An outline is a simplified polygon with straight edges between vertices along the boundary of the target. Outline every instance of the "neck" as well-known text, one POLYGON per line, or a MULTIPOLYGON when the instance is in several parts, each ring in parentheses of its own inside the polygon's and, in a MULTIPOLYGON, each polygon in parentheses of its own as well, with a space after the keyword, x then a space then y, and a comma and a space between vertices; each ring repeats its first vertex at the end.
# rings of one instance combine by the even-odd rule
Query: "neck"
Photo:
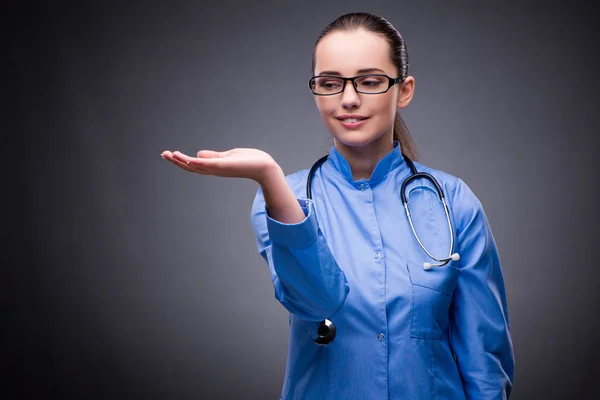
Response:
POLYGON ((391 135, 386 135, 379 138, 374 141, 362 146, 350 146, 334 139, 334 145, 338 151, 342 154, 347 161, 351 169, 354 181, 362 179, 369 180, 373 171, 381 159, 393 149, 393 139, 391 135))

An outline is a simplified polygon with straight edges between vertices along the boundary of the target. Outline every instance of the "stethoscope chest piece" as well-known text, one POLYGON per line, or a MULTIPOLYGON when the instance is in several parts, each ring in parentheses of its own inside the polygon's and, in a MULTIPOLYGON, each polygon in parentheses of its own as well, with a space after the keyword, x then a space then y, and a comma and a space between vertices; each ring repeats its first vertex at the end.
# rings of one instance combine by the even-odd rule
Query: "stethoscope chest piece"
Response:
POLYGON ((314 343, 324 346, 329 344, 335 339, 336 333, 336 328, 334 324, 330 320, 326 319, 319 323, 318 327, 315 328, 311 325, 315 325, 313 324, 309 325, 309 336, 313 339, 314 343))

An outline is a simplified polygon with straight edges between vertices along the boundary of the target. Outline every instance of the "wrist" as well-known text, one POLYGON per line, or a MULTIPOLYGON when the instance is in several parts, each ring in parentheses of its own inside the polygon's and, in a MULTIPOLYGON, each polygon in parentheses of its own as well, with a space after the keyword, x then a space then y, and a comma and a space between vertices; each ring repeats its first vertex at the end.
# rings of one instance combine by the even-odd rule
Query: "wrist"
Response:
POLYGON ((268 186, 271 186, 282 180, 285 180, 285 176, 281 167, 274 161, 268 164, 264 169, 262 176, 257 180, 260 186, 264 188, 268 186))

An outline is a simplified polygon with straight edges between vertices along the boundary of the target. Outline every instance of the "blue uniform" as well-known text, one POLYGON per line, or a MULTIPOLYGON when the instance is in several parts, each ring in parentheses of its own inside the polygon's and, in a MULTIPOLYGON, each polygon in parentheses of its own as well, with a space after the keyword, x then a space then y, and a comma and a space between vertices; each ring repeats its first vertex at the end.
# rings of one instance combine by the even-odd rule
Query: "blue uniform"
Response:
MULTIPOLYGON (((281 223, 269 217, 260 188, 254 200, 251 216, 259 252, 268 264, 277 300, 290 312, 289 350, 281 399, 427 399, 506 399, 511 393, 514 370, 514 356, 510 332, 504 283, 497 248, 481 203, 463 181, 446 173, 414 163, 418 171, 431 173, 440 184, 446 196, 455 235, 455 249, 461 259, 430 270, 423 269, 423 262, 432 262, 414 238, 400 198, 401 184, 411 173, 402 157, 399 143, 394 141, 394 149, 378 162, 370 178, 354 181, 349 164, 332 144, 328 160, 316 171, 312 183, 312 200, 306 199, 307 169, 285 176, 307 218, 296 224, 281 223), (336 325, 337 337, 325 347, 315 344, 309 333, 326 317, 336 325)), ((443 208, 429 182, 420 178, 411 183, 406 191, 415 228, 426 248, 438 258, 449 256, 450 235, 443 208)))

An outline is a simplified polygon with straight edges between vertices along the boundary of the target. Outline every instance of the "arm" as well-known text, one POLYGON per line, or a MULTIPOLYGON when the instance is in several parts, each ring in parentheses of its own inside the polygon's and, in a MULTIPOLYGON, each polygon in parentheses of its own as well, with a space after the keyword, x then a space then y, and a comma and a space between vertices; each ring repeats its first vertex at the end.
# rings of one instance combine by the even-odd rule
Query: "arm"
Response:
POLYGON ((258 252, 268 264, 277 300, 289 311, 302 319, 310 321, 320 321, 333 315, 344 303, 349 292, 349 288, 345 275, 337 264, 319 227, 312 200, 296 198, 282 173, 273 176, 262 183, 257 193, 252 207, 251 220, 257 239, 258 252), (301 215, 298 219, 294 210, 300 211, 301 215))
POLYGON ((450 343, 455 353, 465 392, 468 399, 508 399, 512 388, 514 373, 514 356, 509 323, 505 290, 498 252, 487 218, 479 201, 464 182, 459 181, 454 198, 454 208, 455 222, 459 228, 457 239, 460 255, 461 272, 450 310, 451 318, 450 343))
MULTIPOLYGON (((252 223, 255 230, 259 252, 268 263, 277 298, 285 308, 302 319, 313 321, 320 321, 333 315, 344 303, 349 291, 349 287, 345 275, 336 262, 319 228, 312 201, 296 198, 279 166, 270 155, 258 149, 246 148, 236 148, 222 152, 202 150, 197 153, 197 157, 191 157, 178 151, 163 151, 161 156, 184 170, 198 174, 252 179, 260 185, 252 209, 252 223)), ((297 184, 304 184, 297 179, 297 184)))
POLYGON ((306 217, 304 212, 300 206, 294 194, 287 183, 283 172, 279 165, 275 163, 268 167, 268 171, 264 179, 260 184, 266 207, 267 207, 269 216, 278 221, 283 223, 294 224, 302 222, 306 217))

